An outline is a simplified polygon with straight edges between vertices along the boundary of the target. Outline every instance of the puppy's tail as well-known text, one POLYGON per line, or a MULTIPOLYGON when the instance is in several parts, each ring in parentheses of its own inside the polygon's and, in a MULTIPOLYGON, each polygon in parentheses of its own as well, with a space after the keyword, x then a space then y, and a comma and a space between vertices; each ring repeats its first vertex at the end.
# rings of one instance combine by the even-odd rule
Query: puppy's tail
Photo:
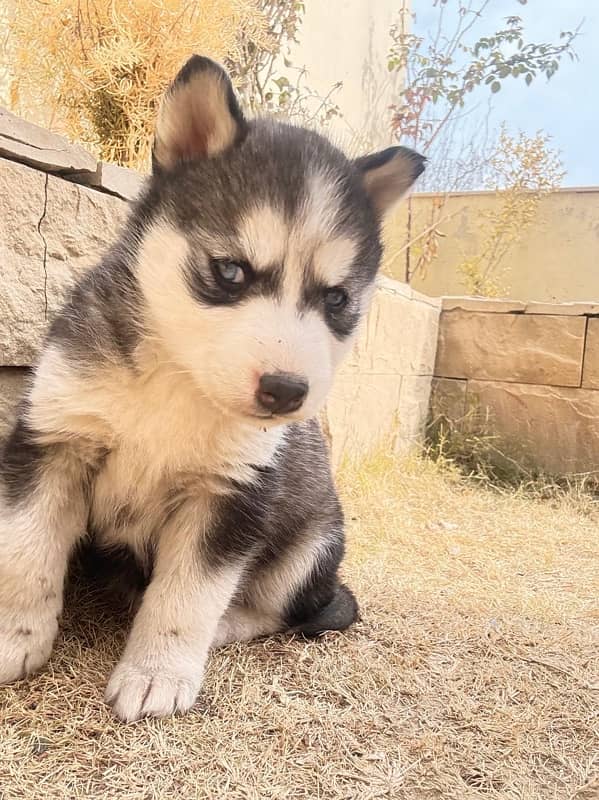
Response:
POLYGON ((319 610, 315 615, 298 626, 294 630, 306 637, 312 638, 329 631, 343 631, 358 619, 359 607, 355 596, 347 586, 341 584, 330 602, 319 610))

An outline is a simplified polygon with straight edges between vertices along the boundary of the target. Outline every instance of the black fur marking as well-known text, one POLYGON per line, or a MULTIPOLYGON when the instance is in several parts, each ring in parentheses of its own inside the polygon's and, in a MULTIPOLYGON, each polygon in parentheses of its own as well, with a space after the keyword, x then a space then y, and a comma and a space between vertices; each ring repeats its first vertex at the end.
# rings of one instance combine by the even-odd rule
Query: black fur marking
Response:
POLYGON ((329 288, 313 280, 305 281, 301 308, 313 309, 321 313, 332 333, 339 339, 344 339, 354 331, 360 319, 360 312, 358 303, 359 297, 352 297, 348 289, 348 302, 346 306, 337 310, 327 309, 325 302, 325 292, 329 288))
MULTIPOLYGON (((176 164, 172 169, 157 173, 149 182, 146 194, 140 200, 136 213, 142 215, 147 227, 155 219, 166 217, 176 228, 184 233, 193 255, 184 269, 191 293, 202 302, 211 304, 236 303, 253 293, 276 294, 280 285, 282 266, 274 263, 270 269, 255 272, 255 285, 238 297, 228 299, 217 289, 210 268, 211 242, 215 240, 219 243, 219 256, 251 264, 251 253, 246 253, 237 235, 241 221, 263 206, 278 209, 289 225, 300 219, 306 204, 314 198, 308 176, 322 174, 333 182, 340 206, 335 235, 352 237, 359 249, 345 287, 356 298, 372 281, 378 268, 381 254, 380 225, 362 183, 361 173, 344 155, 318 134, 268 120, 257 120, 250 123, 243 143, 217 156, 176 164)), ((306 286, 310 283, 312 271, 309 261, 304 266, 306 286)))
POLYGON ((342 513, 330 475, 325 445, 317 422, 312 421, 292 426, 276 457, 276 465, 260 470, 254 483, 247 485, 237 485, 235 493, 221 499, 215 526, 205 546, 212 564, 221 565, 231 557, 240 557, 252 550, 256 553, 254 568, 258 570, 284 556, 289 546, 314 533, 317 528, 323 530, 325 537, 328 530, 338 530, 342 540, 342 513), (289 491, 293 491, 293 503, 289 497, 289 491))
POLYGON ((358 170, 365 172, 382 167, 395 157, 401 154, 406 161, 411 166, 412 178, 412 182, 425 171, 427 161, 426 157, 409 148, 402 146, 393 146, 385 149, 376 153, 355 159, 354 163, 358 170))
POLYGON ((73 561, 72 571, 74 575, 81 574, 86 581, 117 606, 128 610, 134 607, 139 601, 151 578, 151 573, 146 566, 138 561, 131 550, 126 547, 116 547, 106 550, 98 548, 92 540, 86 542, 81 545, 73 561))
POLYGON ((338 587, 337 570, 344 553, 344 542, 340 531, 335 535, 335 531, 328 547, 321 552, 309 576, 303 586, 299 587, 294 596, 289 602, 284 612, 284 617, 288 627, 293 628, 306 624, 313 619, 327 606, 332 602, 338 587))
POLYGON ((48 449, 36 442, 34 430, 25 422, 26 405, 23 404, 11 433, 5 443, 0 460, 0 478, 3 490, 3 496, 9 504, 15 505, 25 500, 36 488, 39 482, 43 468, 48 456, 48 449))
POLYGON ((343 631, 357 620, 359 613, 358 603, 354 595, 348 587, 341 583, 337 588, 329 602, 317 609, 311 614, 308 612, 314 608, 313 595, 309 595, 310 599, 308 603, 297 602, 289 609, 287 618, 291 628, 306 637, 313 637, 318 636, 328 631, 343 631))
POLYGON ((233 286, 229 288, 224 287, 215 277, 210 266, 198 265, 193 259, 189 259, 184 271, 186 282, 189 290, 193 297, 199 302, 206 305, 235 305, 259 296, 279 297, 281 293, 283 273, 282 268, 273 268, 265 270, 253 271, 249 265, 246 266, 248 276, 247 283, 238 288, 233 286))
MULTIPOLYGON (((118 358, 130 363, 133 352, 140 339, 141 301, 137 280, 131 268, 130 261, 136 246, 132 240, 128 247, 118 246, 110 251, 96 268, 82 276, 61 312, 51 325, 47 339, 58 342, 83 365, 87 363, 95 364, 107 360, 113 361, 118 358)), ((130 235, 135 238, 138 226, 131 224, 130 235)))
POLYGON ((278 570, 278 562, 283 562, 292 546, 317 540, 320 544, 319 556, 309 577, 297 590, 285 609, 281 609, 287 626, 307 631, 333 629, 332 625, 347 627, 356 615, 350 616, 347 604, 335 599, 340 592, 337 571, 344 552, 343 514, 332 482, 323 438, 317 423, 313 421, 291 426, 288 436, 277 455, 276 467, 259 470, 259 476, 253 484, 237 487, 235 494, 222 499, 216 523, 208 540, 203 542, 203 553, 214 568, 218 568, 253 551, 256 555, 246 574, 239 601, 251 605, 253 580, 259 582, 262 571, 278 570))

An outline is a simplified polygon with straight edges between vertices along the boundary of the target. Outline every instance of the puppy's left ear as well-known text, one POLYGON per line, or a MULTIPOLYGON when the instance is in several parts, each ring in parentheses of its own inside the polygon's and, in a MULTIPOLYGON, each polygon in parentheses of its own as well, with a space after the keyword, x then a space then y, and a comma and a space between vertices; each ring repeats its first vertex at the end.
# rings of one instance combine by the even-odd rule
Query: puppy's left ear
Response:
POLYGON ((389 211, 407 192, 425 168, 427 158, 408 148, 400 146, 390 148, 374 154, 356 159, 354 163, 361 174, 363 185, 372 202, 375 209, 381 217, 389 211))
POLYGON ((184 65, 167 91, 161 103, 156 126, 152 157, 154 171, 171 168, 179 162, 216 156, 243 139, 248 128, 227 73, 215 61, 194 54, 184 65))

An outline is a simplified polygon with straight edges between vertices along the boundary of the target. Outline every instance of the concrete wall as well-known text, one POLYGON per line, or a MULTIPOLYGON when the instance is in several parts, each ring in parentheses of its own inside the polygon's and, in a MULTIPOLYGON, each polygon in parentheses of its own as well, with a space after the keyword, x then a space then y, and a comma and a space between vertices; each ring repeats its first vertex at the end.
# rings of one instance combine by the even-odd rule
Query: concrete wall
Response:
MULTIPOLYGON (((127 198, 133 197, 140 187, 140 176, 130 171, 99 164, 77 146, 0 110, 0 159, 0 437, 6 433, 49 324, 74 280, 94 264, 116 235, 127 213, 127 198)), ((339 375, 323 418, 336 464, 346 457, 360 457, 386 440, 397 450, 405 450, 422 439, 427 415, 436 348, 439 304, 393 281, 383 280, 375 293, 372 308, 354 350, 339 375)))
POLYGON ((498 448, 524 465, 538 467, 552 474, 599 472, 599 304, 589 303, 555 304, 484 300, 469 298, 444 298, 439 328, 439 338, 433 385, 432 416, 443 415, 460 424, 477 426, 484 420, 487 433, 498 435, 498 448))
POLYGON ((358 146, 363 140, 373 147, 384 147, 392 142, 389 107, 396 100, 398 88, 401 84, 401 76, 396 73, 390 74, 387 68, 387 58, 391 43, 388 30, 397 21, 401 3, 396 0, 378 0, 371 2, 359 0, 305 0, 305 17, 299 32, 299 43, 290 51, 293 65, 307 69, 307 84, 324 97, 336 82, 343 81, 343 88, 332 97, 342 111, 343 119, 333 121, 331 129, 335 137, 348 146, 358 146))
MULTIPOLYGON (((532 300, 558 302, 599 299, 599 187, 562 189, 541 200, 536 222, 524 235, 522 241, 513 247, 503 263, 508 269, 503 281, 507 286, 506 296, 525 301, 532 300)), ((449 217, 438 226, 444 236, 438 240, 439 251, 437 256, 424 275, 417 274, 411 283, 418 291, 434 296, 465 294, 466 289, 457 267, 465 258, 478 254, 484 234, 485 213, 497 205, 498 199, 493 192, 450 194, 442 213, 449 217)), ((439 195, 415 194, 412 201, 414 236, 431 224, 432 203, 438 202, 439 195)), ((398 251, 406 240, 406 210, 404 206, 396 216, 391 234, 395 247, 391 245, 390 252, 398 251)), ((405 252, 388 265, 389 274, 401 280, 404 276, 405 252)))

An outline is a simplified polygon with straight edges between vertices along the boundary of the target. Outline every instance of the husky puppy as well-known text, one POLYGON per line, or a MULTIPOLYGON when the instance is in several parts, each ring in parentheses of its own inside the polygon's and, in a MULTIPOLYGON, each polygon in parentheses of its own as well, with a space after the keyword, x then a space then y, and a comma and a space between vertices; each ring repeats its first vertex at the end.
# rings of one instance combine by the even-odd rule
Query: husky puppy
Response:
POLYGON ((316 133, 274 121, 245 119, 226 73, 210 59, 194 56, 187 62, 164 97, 157 120, 151 176, 119 238, 97 266, 82 277, 52 325, 32 383, 0 461, 0 684, 21 679, 47 662, 57 632, 67 563, 76 545, 87 534, 108 558, 126 548, 145 575, 147 584, 123 654, 108 682, 105 698, 124 721, 188 711, 199 693, 209 648, 291 629, 309 635, 347 628, 357 616, 357 602, 337 576, 344 549, 343 515, 332 481, 325 444, 315 417, 369 302, 381 255, 380 221, 383 215, 409 188, 424 167, 424 158, 400 146, 352 161, 316 133))

